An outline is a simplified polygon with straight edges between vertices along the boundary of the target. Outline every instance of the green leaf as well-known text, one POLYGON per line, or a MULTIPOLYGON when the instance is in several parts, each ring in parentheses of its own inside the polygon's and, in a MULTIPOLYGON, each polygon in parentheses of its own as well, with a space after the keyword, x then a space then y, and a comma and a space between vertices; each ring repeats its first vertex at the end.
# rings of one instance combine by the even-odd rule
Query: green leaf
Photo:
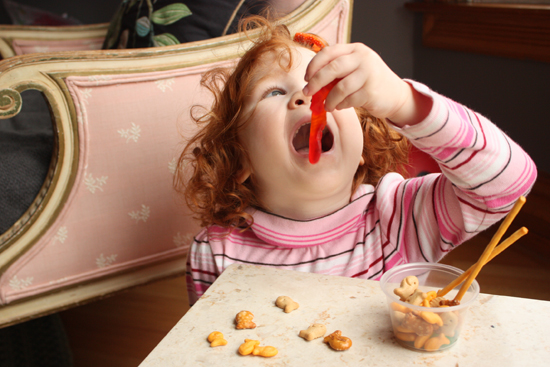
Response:
POLYGON ((178 39, 173 35, 169 33, 162 33, 164 34, 157 35, 153 37, 155 47, 168 46, 172 45, 176 45, 180 43, 178 39))
POLYGON ((192 14, 189 8, 185 4, 181 3, 175 3, 166 6, 153 12, 151 17, 151 21, 157 24, 162 25, 168 25, 173 23, 179 20, 192 14))

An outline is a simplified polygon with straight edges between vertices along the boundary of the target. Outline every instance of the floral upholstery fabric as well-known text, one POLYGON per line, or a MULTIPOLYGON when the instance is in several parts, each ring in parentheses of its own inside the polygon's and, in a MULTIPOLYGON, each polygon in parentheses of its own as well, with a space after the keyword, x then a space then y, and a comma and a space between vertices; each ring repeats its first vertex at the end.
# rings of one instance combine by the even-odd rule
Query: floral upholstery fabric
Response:
POLYGON ((185 255, 189 244, 198 228, 172 186, 174 169, 181 150, 182 131, 192 131, 188 109, 197 102, 200 77, 207 66, 199 66, 182 69, 138 74, 71 76, 66 79, 67 88, 75 105, 79 134, 79 162, 70 196, 52 225, 37 243, 0 276, 0 306, 13 300, 94 278, 143 266, 185 255))
POLYGON ((107 36, 103 45, 103 49, 157 47, 202 40, 221 36, 234 11, 238 9, 227 33, 234 33, 237 29, 239 19, 247 15, 259 13, 267 2, 259 0, 247 0, 239 7, 240 0, 124 0, 112 21, 107 36))

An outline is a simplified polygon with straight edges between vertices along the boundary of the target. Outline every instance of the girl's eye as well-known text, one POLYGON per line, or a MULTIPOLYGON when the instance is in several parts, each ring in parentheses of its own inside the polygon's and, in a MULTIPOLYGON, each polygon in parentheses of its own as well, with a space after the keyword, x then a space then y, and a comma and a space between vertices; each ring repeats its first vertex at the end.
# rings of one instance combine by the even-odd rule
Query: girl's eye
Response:
POLYGON ((279 89, 274 88, 269 90, 264 94, 264 98, 274 97, 276 96, 283 95, 286 93, 280 89, 279 89))

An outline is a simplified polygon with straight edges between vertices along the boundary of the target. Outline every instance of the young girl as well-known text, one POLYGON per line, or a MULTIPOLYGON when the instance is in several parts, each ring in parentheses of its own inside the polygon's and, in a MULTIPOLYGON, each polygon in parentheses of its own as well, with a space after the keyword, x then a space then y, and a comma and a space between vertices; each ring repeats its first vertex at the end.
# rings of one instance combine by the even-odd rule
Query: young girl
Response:
POLYGON ((527 194, 537 177, 534 163, 521 148, 484 117, 430 90, 422 84, 402 80, 389 69, 377 54, 363 44, 341 44, 325 47, 316 54, 311 44, 298 44, 284 25, 275 26, 256 18, 253 23, 262 26, 263 34, 246 53, 233 70, 218 69, 204 75, 203 84, 215 95, 211 110, 195 120, 202 126, 180 157, 176 186, 184 192, 188 203, 204 227, 190 248, 187 267, 189 300, 192 305, 228 266, 234 263, 256 264, 300 271, 378 280, 384 272, 398 264, 421 261, 436 262, 455 247, 505 216, 519 196, 527 194), (340 79, 326 99, 327 127, 323 133, 321 158, 316 165, 308 161, 311 96, 335 79, 340 79), (409 142, 438 160, 442 173, 407 179, 393 171, 404 172, 409 142), (188 162, 192 172, 189 181, 183 169, 188 162))

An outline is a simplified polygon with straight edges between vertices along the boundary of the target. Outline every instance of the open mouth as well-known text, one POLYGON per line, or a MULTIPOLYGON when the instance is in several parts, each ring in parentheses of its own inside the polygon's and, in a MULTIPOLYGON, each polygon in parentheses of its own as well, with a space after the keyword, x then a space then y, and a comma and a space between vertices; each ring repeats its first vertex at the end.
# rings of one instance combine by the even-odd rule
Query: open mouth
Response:
MULTIPOLYGON (((309 145, 310 131, 311 123, 308 123, 301 126, 297 131, 293 139, 292 143, 294 148, 298 153, 303 154, 309 154, 309 145)), ((322 132, 321 147, 321 152, 327 152, 333 147, 334 139, 333 135, 327 125, 322 132)))

